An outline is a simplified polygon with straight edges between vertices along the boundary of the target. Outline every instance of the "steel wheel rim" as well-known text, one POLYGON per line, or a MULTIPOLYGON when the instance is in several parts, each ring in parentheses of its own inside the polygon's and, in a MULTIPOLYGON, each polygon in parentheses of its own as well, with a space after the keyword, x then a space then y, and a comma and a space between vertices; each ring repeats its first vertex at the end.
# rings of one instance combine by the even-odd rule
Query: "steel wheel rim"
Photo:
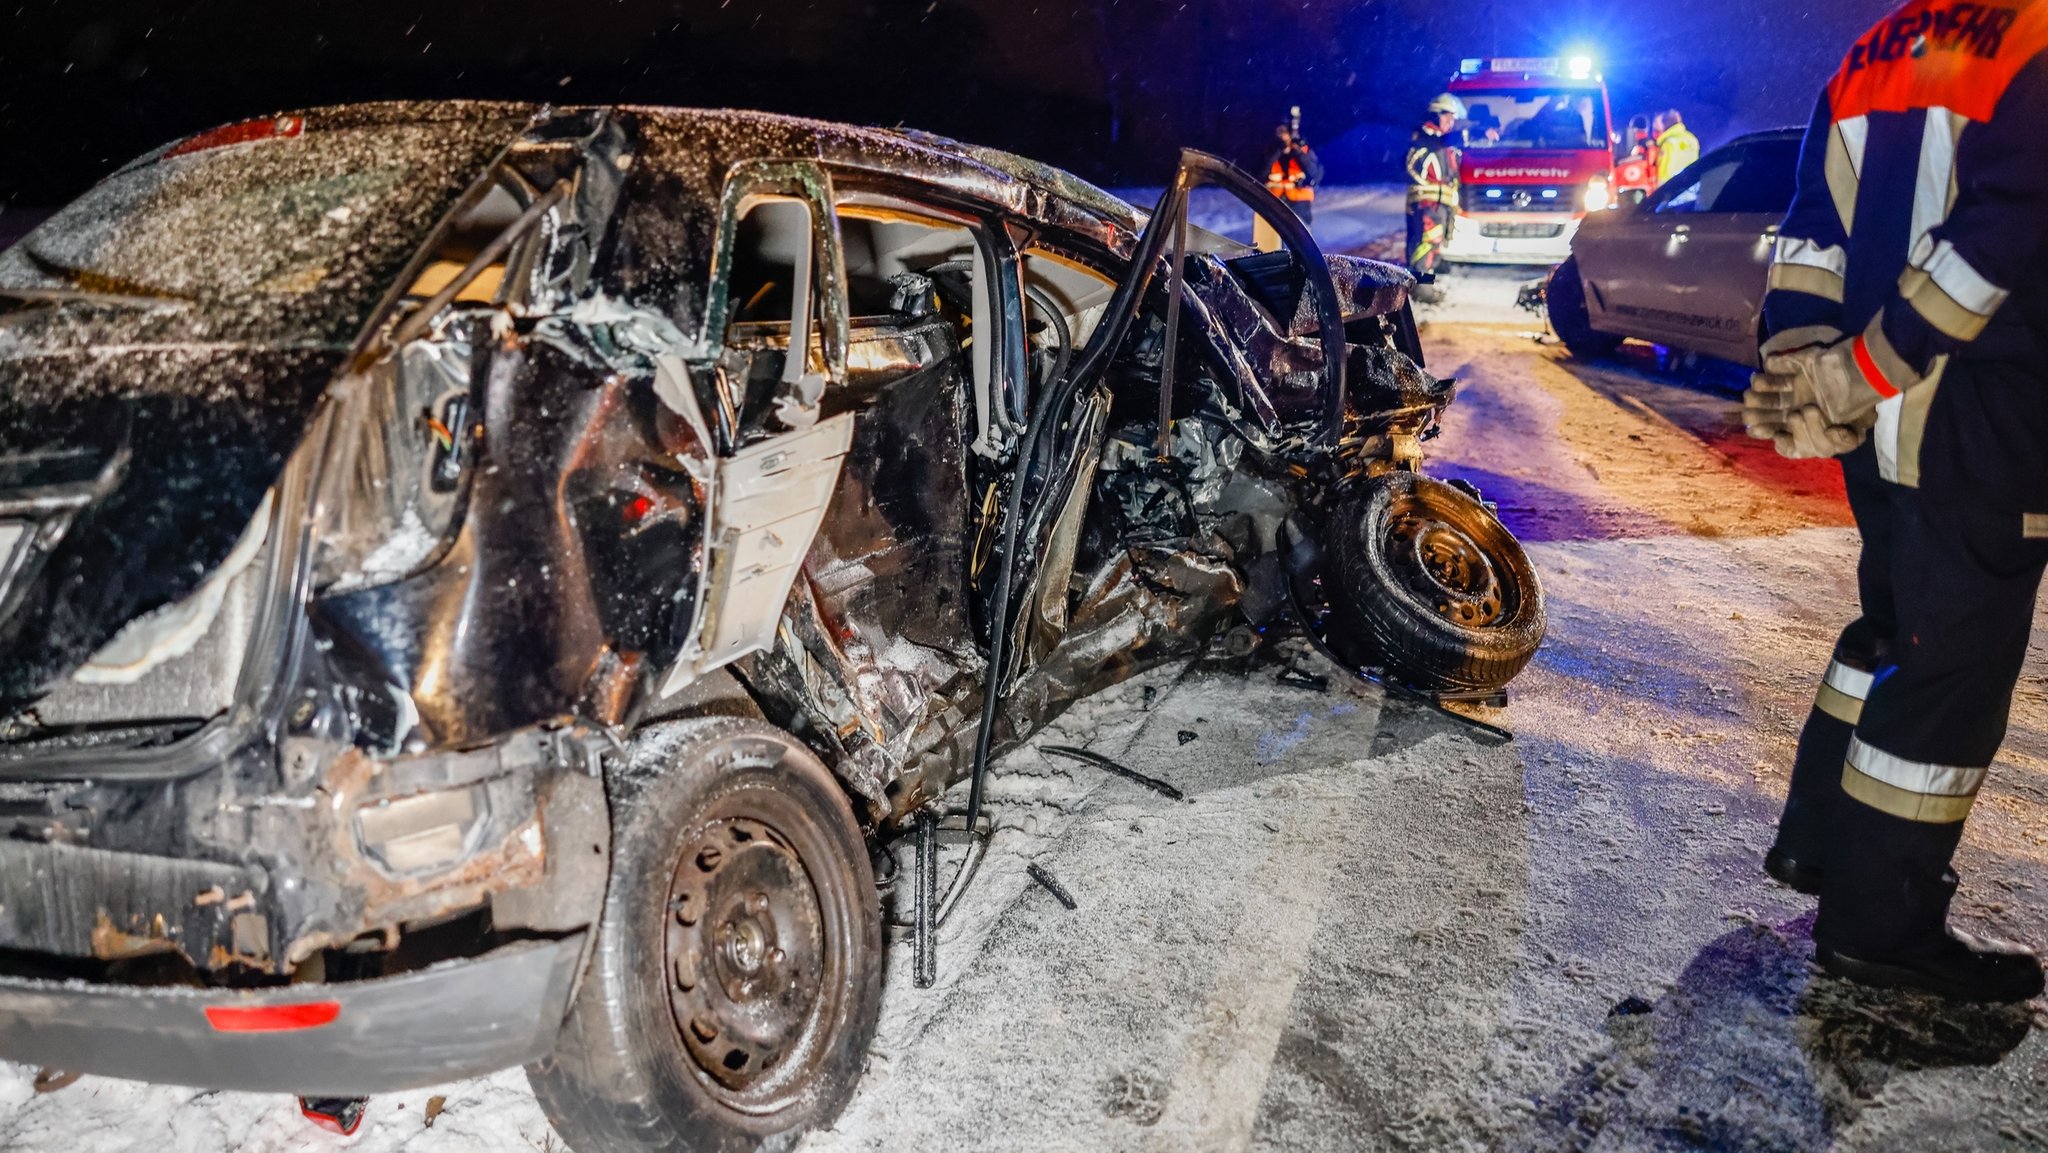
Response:
POLYGON ((1507 584, 1501 579, 1493 557, 1471 533, 1437 513, 1425 502, 1410 496, 1395 502, 1388 515, 1386 556, 1402 587, 1438 616, 1463 628, 1480 629, 1502 625, 1513 610, 1507 584))
POLYGON ((744 806, 729 797, 682 837, 666 903, 664 963, 670 1016, 690 1068, 702 1086, 724 1104, 747 1113, 769 1113, 784 1106, 809 1083, 809 1067, 822 1058, 821 1037, 843 991, 837 989, 847 964, 834 953, 845 950, 844 931, 804 863, 804 849, 818 849, 815 822, 785 797, 752 790, 744 806))

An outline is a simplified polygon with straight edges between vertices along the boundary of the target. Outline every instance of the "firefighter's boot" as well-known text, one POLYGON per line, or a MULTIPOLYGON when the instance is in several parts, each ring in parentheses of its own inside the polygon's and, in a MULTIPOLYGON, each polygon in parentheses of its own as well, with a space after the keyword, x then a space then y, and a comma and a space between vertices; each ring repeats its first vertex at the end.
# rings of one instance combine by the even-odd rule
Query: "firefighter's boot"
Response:
POLYGON ((2026 1000, 2043 992, 2042 965, 2032 952, 2007 943, 1980 940, 1949 930, 1946 916, 1958 882, 1949 864, 1964 828, 1961 820, 1941 824, 1897 818, 1844 795, 1836 806, 1814 937, 1817 961, 1830 974, 1867 985, 1923 990, 1961 1002, 2012 1002, 2026 1000))
POLYGON ((1773 846, 1765 856, 1764 869, 1771 878, 1806 895, 1820 894, 1832 816, 1843 797, 1842 780, 1849 746, 1875 678, 1870 670, 1881 664, 1886 647, 1867 616, 1849 624, 1839 639, 1816 695, 1797 748, 1787 799, 1773 846))
POLYGON ((1817 895, 1821 892, 1826 847, 1831 819, 1842 795, 1843 766, 1854 727, 1816 704, 1803 728, 1795 756, 1787 798, 1774 843, 1765 856, 1764 869, 1771 878, 1803 894, 1817 895))

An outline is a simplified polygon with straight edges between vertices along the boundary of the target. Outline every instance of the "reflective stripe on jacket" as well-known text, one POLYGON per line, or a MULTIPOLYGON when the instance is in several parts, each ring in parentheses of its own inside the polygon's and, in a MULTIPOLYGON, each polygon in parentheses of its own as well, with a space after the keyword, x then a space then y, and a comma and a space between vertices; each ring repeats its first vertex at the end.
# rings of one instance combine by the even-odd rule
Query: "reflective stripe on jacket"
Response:
POLYGON ((1310 201, 1314 199, 1314 188, 1302 166, 1291 158, 1287 158, 1284 164, 1278 159, 1270 167, 1267 183, 1268 191, 1283 199, 1293 201, 1310 201))
POLYGON ((1267 185, 1268 191, 1284 200, 1299 202, 1314 200, 1314 187, 1321 182, 1323 174, 1322 165, 1311 149, 1304 145, 1292 153, 1283 148, 1277 150, 1269 156, 1267 185))
POLYGON ((1879 23, 1854 46, 1820 97, 1802 149, 1795 200, 1777 241, 1765 304, 1766 347, 1789 348, 1852 337, 1855 363, 1882 401, 1874 437, 1884 477, 1905 484, 1960 484, 1976 497, 2006 499, 2028 509, 2048 508, 2048 472, 2037 463, 2048 446, 2048 277, 2041 264, 2048 221, 2048 0, 2010 0, 2006 4, 1913 0, 1879 23), (1982 367, 1955 386, 1965 393, 1936 399, 1940 378, 1952 357, 1982 367))
POLYGON ((1409 186, 1407 204, 1429 203, 1456 206, 1459 198, 1459 172, 1461 152, 1449 137, 1437 130, 1434 125, 1425 125, 1413 134, 1406 159, 1406 168, 1409 186))

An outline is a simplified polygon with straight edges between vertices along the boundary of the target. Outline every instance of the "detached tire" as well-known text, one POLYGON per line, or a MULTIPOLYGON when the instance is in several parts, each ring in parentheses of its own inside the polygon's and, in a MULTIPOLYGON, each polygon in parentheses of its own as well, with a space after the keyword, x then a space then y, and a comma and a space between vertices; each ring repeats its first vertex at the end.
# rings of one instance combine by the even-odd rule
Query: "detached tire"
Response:
POLYGON ((529 1081, 554 1128, 577 1153, 733 1153, 793 1146, 807 1129, 832 1122, 848 1100, 865 1064, 879 1013, 882 946, 879 906, 865 844, 840 786, 815 756, 788 734, 758 721, 705 717, 651 730, 637 741, 632 761, 609 780, 614 828, 611 876, 594 951, 553 1055, 527 1069, 529 1081))
POLYGON ((1503 686, 1524 668, 1544 638, 1546 624, 1538 578, 1521 545, 1500 522, 1463 489, 1411 473, 1394 472, 1367 480, 1335 503, 1327 531, 1333 640, 1353 659, 1382 666, 1398 679, 1419 688, 1444 691, 1489 690, 1503 686))
POLYGON ((1612 355, 1621 345, 1623 338, 1596 331, 1591 325, 1583 280, 1574 256, 1558 266, 1549 278, 1545 299, 1550 325, 1570 353, 1577 359, 1597 359, 1612 355))

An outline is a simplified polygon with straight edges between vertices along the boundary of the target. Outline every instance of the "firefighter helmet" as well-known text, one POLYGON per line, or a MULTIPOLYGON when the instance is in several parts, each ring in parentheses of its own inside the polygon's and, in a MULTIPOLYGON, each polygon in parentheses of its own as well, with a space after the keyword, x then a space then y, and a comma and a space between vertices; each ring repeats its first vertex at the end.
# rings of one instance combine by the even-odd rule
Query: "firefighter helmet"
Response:
POLYGON ((1431 100, 1427 109, 1433 116, 1447 113, 1460 120, 1467 119, 1467 109, 1460 99, 1449 93, 1443 93, 1431 100))

